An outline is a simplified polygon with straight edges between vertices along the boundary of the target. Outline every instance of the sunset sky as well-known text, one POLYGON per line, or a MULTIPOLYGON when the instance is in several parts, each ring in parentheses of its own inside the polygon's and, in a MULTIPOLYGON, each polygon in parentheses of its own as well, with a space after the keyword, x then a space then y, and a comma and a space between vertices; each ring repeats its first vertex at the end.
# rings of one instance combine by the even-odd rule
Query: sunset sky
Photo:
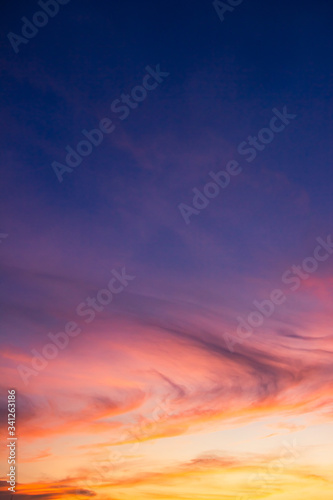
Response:
POLYGON ((17 390, 17 500, 272 500, 331 500, 333 496, 333 366, 332 301, 333 297, 332 36, 333 9, 331 2, 246 0, 226 11, 222 22, 212 1, 116 2, 70 0, 15 52, 7 33, 22 35, 23 17, 29 20, 42 8, 34 1, 16 0, 1 6, 1 196, 0 253, 1 257, 0 498, 8 499, 7 389, 17 390), (92 146, 78 146, 89 135, 92 146), (222 183, 215 189, 212 184, 214 177, 222 183))

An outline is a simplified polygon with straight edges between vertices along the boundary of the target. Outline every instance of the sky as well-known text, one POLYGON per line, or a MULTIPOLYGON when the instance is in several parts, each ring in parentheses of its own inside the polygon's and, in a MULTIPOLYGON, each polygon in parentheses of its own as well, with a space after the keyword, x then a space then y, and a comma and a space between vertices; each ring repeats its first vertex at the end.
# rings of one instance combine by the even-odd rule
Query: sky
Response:
POLYGON ((332 149, 332 5, 325 0, 269 3, 262 0, 218 2, 190 0, 164 2, 30 1, 17 0, 1 4, 1 124, 0 251, 1 257, 0 498, 12 499, 8 481, 8 390, 15 390, 16 422, 15 494, 17 500, 262 500, 332 499, 333 404, 332 379, 333 337, 331 327, 333 290, 332 149))

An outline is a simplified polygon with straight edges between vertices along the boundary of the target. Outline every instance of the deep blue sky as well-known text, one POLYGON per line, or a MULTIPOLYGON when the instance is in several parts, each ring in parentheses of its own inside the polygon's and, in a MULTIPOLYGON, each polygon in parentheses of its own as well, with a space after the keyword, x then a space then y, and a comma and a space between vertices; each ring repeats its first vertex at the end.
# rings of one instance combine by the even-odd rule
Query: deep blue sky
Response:
POLYGON ((150 2, 78 2, 71 0, 27 45, 21 45, 19 54, 14 53, 5 35, 10 31, 20 33, 21 16, 31 17, 37 9, 37 2, 14 2, 2 7, 1 25, 2 41, 1 54, 2 68, 2 140, 7 149, 13 150, 33 166, 31 175, 51 193, 57 188, 48 165, 53 156, 46 147, 42 149, 38 141, 50 141, 61 150, 63 144, 74 140, 84 124, 94 126, 94 112, 108 108, 110 102, 126 89, 130 88, 139 81, 146 65, 159 63, 172 73, 167 85, 149 98, 143 114, 136 113, 126 125, 127 130, 138 135, 143 127, 146 134, 164 127, 176 129, 176 133, 189 138, 207 128, 212 128, 236 146, 248 132, 264 126, 265 114, 271 107, 287 104, 297 110, 302 121, 293 138, 293 147, 288 147, 289 164, 281 166, 294 179, 312 188, 315 181, 327 186, 327 164, 331 156, 330 141, 331 132, 330 93, 332 41, 331 33, 332 9, 330 2, 282 2, 269 4, 263 1, 245 1, 231 13, 226 13, 225 21, 221 23, 211 3, 202 1, 170 2, 166 5, 150 2), (64 91, 69 99, 75 99, 75 108, 65 100, 64 91), (187 103, 182 102, 185 92, 187 103), (188 120, 189 111, 194 119, 188 120), (14 125, 22 127, 20 133, 14 125))

